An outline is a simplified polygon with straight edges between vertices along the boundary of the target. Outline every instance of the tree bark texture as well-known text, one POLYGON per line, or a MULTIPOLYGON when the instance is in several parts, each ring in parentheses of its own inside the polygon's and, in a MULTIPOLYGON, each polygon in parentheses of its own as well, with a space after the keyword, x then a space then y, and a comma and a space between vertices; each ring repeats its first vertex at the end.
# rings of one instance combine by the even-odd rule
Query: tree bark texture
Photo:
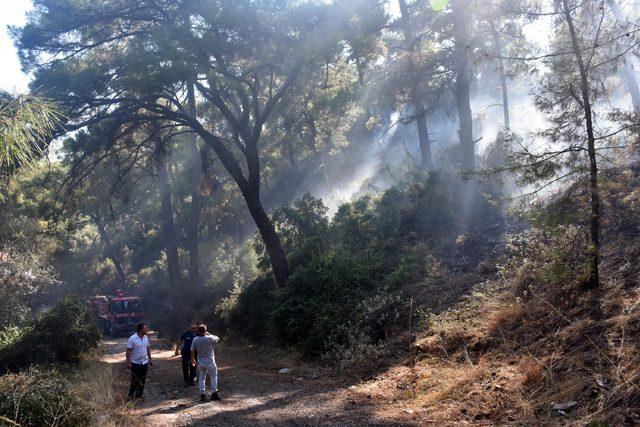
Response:
MULTIPOLYGON (((412 69, 414 81, 411 90, 411 100, 416 121, 421 157, 421 164, 424 170, 432 168, 432 159, 429 135, 425 108, 420 89, 420 80, 413 66, 413 58, 411 58, 412 64, 412 69)), ((399 7, 401 12, 403 32, 407 48, 412 56, 415 52, 417 41, 411 27, 410 16, 405 0, 398 0, 399 7)))
POLYGON ((510 115, 509 106, 508 89, 505 70, 504 61, 502 57, 502 49, 500 40, 500 36, 493 22, 491 22, 491 27, 497 58, 497 66, 501 87, 503 112, 504 129, 510 129, 510 115))
POLYGON ((468 18, 465 11, 469 6, 466 1, 460 0, 451 0, 451 4, 453 15, 453 23, 455 50, 456 84, 455 86, 456 98, 456 102, 459 120, 459 133, 461 160, 463 171, 470 171, 474 169, 475 165, 475 150, 473 136, 473 123, 470 100, 471 74, 468 55, 470 48, 469 37, 467 33, 467 26, 468 18))
MULTIPOLYGON (((189 166, 191 193, 191 201, 188 219, 186 227, 187 243, 187 247, 189 254, 189 285, 194 288, 201 283, 199 245, 199 230, 201 215, 202 203, 200 191, 200 186, 202 182, 202 157, 198 143, 197 133, 193 132, 189 136, 189 166)), ((189 82, 187 88, 189 114, 197 121, 197 115, 194 88, 193 84, 189 82)))
POLYGON ((590 255, 590 272, 587 285, 591 288, 599 285, 599 262, 600 240, 600 206, 598 186, 598 173, 595 144, 595 138, 592 119, 592 109, 589 95, 588 72, 585 66, 581 51, 581 47, 576 32, 568 4, 567 0, 562 0, 565 18, 568 26, 571 39, 572 46, 578 66, 580 74, 580 82, 583 108, 586 126, 588 155, 590 168, 590 175, 589 175, 591 203, 590 220, 590 239, 591 247, 589 251, 590 255))
POLYGON ((182 281, 179 262, 177 239, 174 226, 173 210, 173 206, 168 168, 167 163, 167 152, 163 142, 159 140, 160 136, 156 135, 156 144, 154 156, 156 173, 158 180, 158 189, 160 201, 161 229, 167 260, 167 271, 170 282, 170 288, 179 289, 181 285, 182 281))

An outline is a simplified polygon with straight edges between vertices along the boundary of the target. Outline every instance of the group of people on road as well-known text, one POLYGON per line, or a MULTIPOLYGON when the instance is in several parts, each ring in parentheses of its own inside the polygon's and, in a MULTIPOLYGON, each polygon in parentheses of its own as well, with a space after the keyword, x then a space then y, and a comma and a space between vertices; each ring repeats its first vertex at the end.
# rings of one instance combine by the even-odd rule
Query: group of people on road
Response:
MULTIPOLYGON (((214 345, 220 341, 218 337, 209 333, 205 324, 196 325, 192 324, 189 330, 183 333, 179 339, 176 347, 175 354, 181 353, 182 370, 185 387, 193 386, 197 376, 199 385, 200 398, 203 402, 207 400, 206 391, 206 377, 209 376, 211 389, 210 400, 215 401, 221 399, 218 390, 218 379, 215 358, 214 345)), ((136 328, 136 332, 127 341, 126 352, 127 368, 131 370, 131 380, 128 395, 128 399, 142 398, 144 390, 148 368, 152 364, 152 360, 148 336, 148 326, 144 323, 139 323, 136 328)))

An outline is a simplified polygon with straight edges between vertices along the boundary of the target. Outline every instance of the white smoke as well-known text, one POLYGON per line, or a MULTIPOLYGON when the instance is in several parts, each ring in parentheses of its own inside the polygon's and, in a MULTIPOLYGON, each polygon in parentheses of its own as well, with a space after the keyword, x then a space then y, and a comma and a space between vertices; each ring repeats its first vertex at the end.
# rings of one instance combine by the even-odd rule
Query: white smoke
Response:
MULTIPOLYGON (((377 173, 385 160, 385 151, 394 137, 398 129, 398 125, 394 125, 388 128, 378 127, 367 144, 370 149, 363 153, 358 162, 358 166, 353 171, 336 170, 323 159, 321 167, 325 176, 325 185, 312 192, 314 196, 322 199, 324 204, 328 207, 330 216, 334 214, 340 205, 350 201, 357 195, 364 191, 367 184, 377 173), (345 175, 350 177, 346 180, 342 179, 345 175)), ((389 115, 389 124, 396 124, 400 117, 400 112, 395 111, 389 115)))

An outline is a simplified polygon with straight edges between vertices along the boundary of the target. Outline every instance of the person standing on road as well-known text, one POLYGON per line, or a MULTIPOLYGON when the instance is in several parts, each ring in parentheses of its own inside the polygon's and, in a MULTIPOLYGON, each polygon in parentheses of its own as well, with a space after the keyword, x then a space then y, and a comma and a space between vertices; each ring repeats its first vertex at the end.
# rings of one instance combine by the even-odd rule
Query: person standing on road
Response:
POLYGON ((200 324, 198 327, 198 335, 193 340, 191 347, 191 362, 192 366, 196 366, 195 356, 197 352, 198 359, 197 364, 199 381, 200 399, 202 402, 206 401, 206 377, 208 372, 211 382, 211 400, 220 400, 217 385, 218 385, 217 368, 215 361, 214 348, 214 344, 220 341, 217 336, 208 333, 206 325, 200 324))
POLYGON ((127 344, 126 352, 127 368, 131 370, 131 379, 130 388, 128 394, 128 398, 142 398, 145 383, 149 365, 151 365, 151 356, 149 342, 147 335, 148 329, 147 325, 141 322, 136 325, 137 332, 130 337, 127 344))
POLYGON ((192 342, 197 335, 197 324, 192 324, 189 331, 184 332, 179 339, 175 350, 175 354, 177 357, 179 350, 181 354, 182 369, 184 382, 186 387, 195 385, 195 381, 197 374, 196 367, 191 364, 190 359, 190 354, 192 342))

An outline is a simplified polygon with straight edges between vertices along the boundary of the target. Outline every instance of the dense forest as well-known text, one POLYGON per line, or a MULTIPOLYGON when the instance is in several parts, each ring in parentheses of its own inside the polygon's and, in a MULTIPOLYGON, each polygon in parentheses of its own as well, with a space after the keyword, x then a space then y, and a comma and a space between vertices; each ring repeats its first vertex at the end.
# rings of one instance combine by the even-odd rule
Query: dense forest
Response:
MULTIPOLYGON (((80 385, 110 329, 96 322, 86 300, 95 295, 137 295, 144 301, 145 318, 158 340, 175 340, 192 322, 204 323, 227 343, 256 353, 284 351, 301 366, 317 366, 331 378, 350 378, 349 399, 360 414, 344 424, 511 424, 632 425, 640 422, 640 207, 640 1, 622 0, 34 0, 25 25, 9 28, 24 71, 31 77, 30 93, 0 93, 0 364, 0 420, 19 425, 129 424, 131 419, 102 414, 80 385), (43 399, 74 410, 42 410, 43 399), (14 383, 35 384, 20 391, 14 383)), ((274 424, 342 424, 344 413, 334 418, 268 419, 274 424)), ((214 425, 231 424, 231 418, 208 421, 214 425)))

